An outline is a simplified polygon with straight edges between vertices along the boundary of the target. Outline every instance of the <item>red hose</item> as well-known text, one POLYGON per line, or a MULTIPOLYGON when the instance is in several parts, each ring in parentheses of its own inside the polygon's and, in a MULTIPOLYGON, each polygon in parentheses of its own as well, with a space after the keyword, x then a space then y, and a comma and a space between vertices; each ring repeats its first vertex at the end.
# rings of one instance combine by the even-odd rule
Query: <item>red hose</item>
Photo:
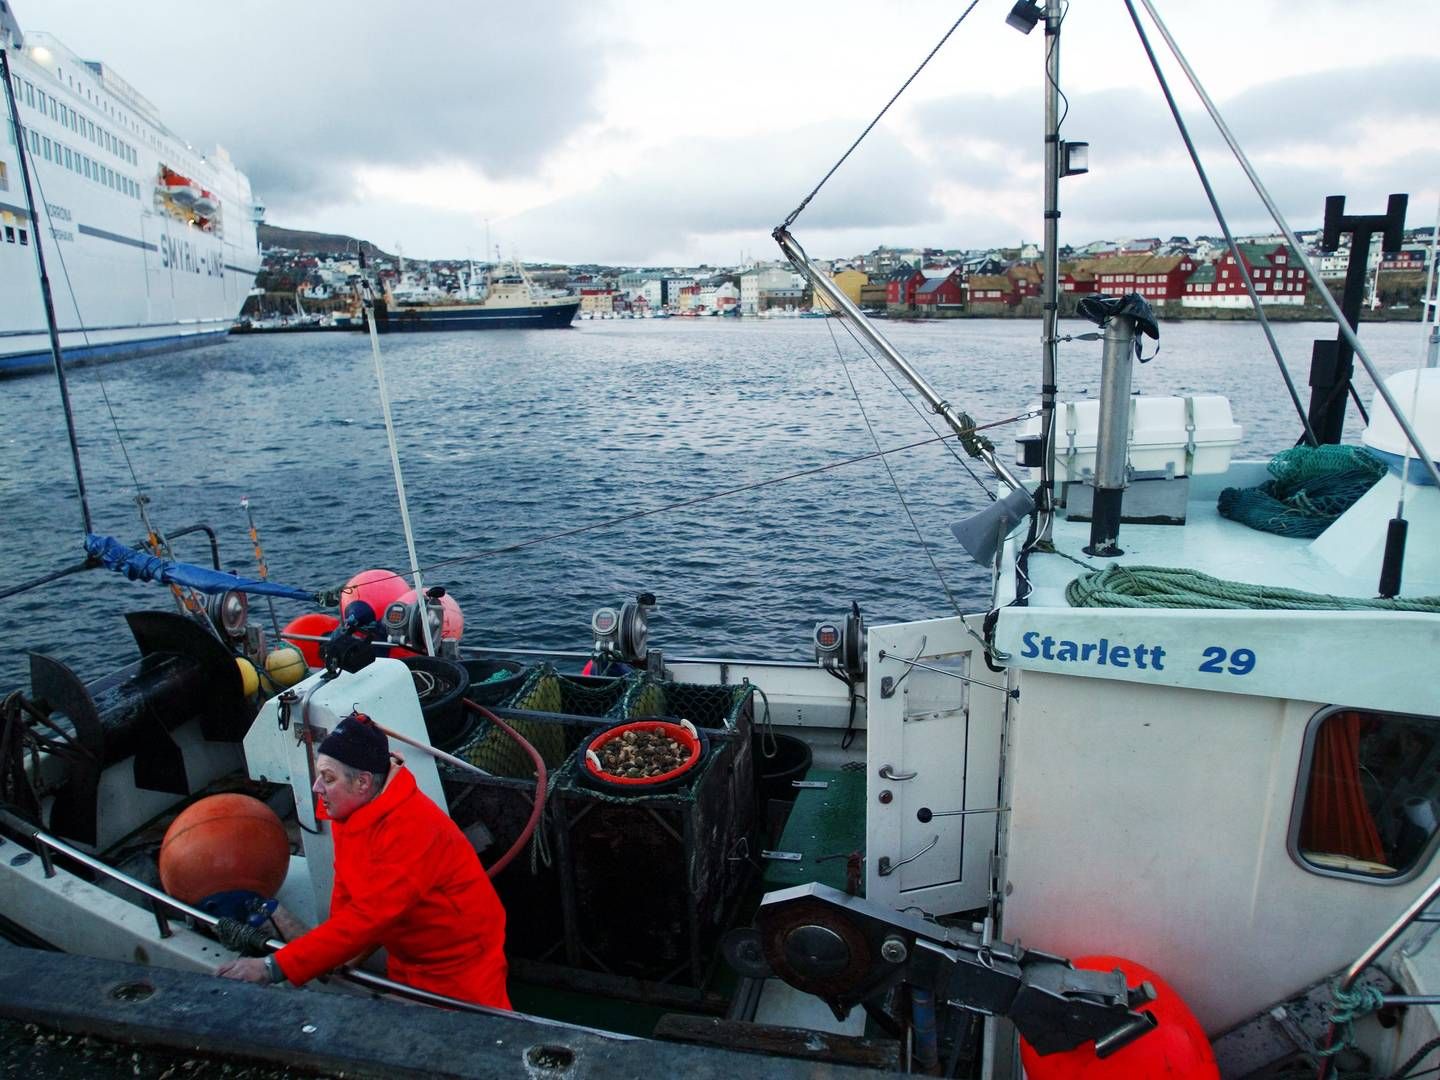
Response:
POLYGON ((536 770, 536 795, 530 816, 520 835, 503 856, 487 869, 487 875, 493 879, 510 864, 530 839, 538 824, 545 805, 547 782, 547 770, 543 758, 521 734, 486 707, 466 698, 462 704, 494 723, 516 741, 531 758, 536 770))

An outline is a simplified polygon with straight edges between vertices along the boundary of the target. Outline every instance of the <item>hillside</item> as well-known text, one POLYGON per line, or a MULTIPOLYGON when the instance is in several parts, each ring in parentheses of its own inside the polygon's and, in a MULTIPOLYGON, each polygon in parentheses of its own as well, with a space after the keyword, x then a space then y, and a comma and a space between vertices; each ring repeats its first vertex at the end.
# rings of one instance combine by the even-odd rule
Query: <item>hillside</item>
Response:
POLYGON ((348 252, 354 254, 363 242, 366 256, 375 255, 390 258, 388 254, 369 241, 362 241, 349 236, 283 228, 262 223, 259 227, 259 241, 262 247, 267 249, 276 247, 316 254, 340 255, 348 252))

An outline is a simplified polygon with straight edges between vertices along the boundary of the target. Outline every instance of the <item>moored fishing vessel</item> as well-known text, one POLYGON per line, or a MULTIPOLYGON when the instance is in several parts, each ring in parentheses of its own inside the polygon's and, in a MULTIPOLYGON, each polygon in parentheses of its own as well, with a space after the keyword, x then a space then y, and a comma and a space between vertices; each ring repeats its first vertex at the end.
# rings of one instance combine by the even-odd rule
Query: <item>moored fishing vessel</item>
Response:
POLYGON ((517 260, 476 275, 473 269, 457 294, 446 294, 402 279, 400 286, 388 285, 384 300, 374 307, 377 328, 381 333, 411 331, 562 328, 571 326, 581 301, 570 295, 548 293, 535 285, 517 260))
POLYGON ((7 300, 0 308, 0 376, 49 369, 52 363, 44 303, 37 282, 32 241, 38 226, 48 248, 53 279, 66 285, 54 290, 58 335, 68 364, 90 363, 191 347, 220 339, 233 324, 260 268, 256 226, 260 216, 248 180, 221 147, 204 157, 164 124, 154 106, 105 63, 84 60, 46 33, 22 32, 9 8, 0 13, 0 42, 5 49, 29 173, 41 219, 37 226, 26 204, 22 170, 6 99, 6 139, 0 143, 0 288, 7 300))
MULTIPOLYGON (((372 571, 337 599, 373 603, 374 623, 328 601, 282 634, 309 648, 316 671, 286 694, 247 695, 236 653, 261 661, 261 633, 228 598, 209 627, 177 612, 132 619, 141 664, 90 687, 41 657, 27 698, 80 736, 10 773, 8 836, 28 850, 3 864, 7 917, 50 943, 111 958, 206 971, 239 939, 212 936, 213 914, 188 911, 150 885, 161 828, 178 806, 229 782, 275 801, 290 825, 295 848, 279 899, 313 919, 328 903, 326 834, 309 799, 307 741, 358 704, 421 743, 445 745, 484 774, 410 755, 429 790, 466 826, 485 825, 492 847, 523 851, 530 816, 549 846, 495 874, 509 911, 517 982, 664 1009, 641 1033, 848 1062, 882 1044, 894 1064, 908 1045, 919 1068, 1017 1076, 1012 1020, 1031 1048, 1082 1057, 1031 1056, 1029 1075, 1080 1064, 1118 1076, 1161 1075, 1162 1039, 1203 1028, 1228 1076, 1314 1062, 1325 1026, 1313 1004, 1328 976, 1373 987, 1388 1014, 1359 1021, 1346 1049, 1391 1072, 1437 1033, 1425 995, 1437 989, 1435 961, 1419 934, 1382 974, 1361 964, 1434 897, 1437 614, 1437 489, 1412 486, 1434 467, 1434 373, 1397 376, 1373 405, 1365 441, 1385 467, 1318 535, 1259 531, 1220 510, 1222 491, 1255 492, 1275 469, 1229 459, 1237 434, 1226 404, 1208 395, 1132 400, 1124 381, 1135 339, 1153 329, 1141 304, 1097 308, 1106 370, 1099 408, 1059 398, 1013 467, 921 379, 916 388, 995 476, 1000 499, 959 534, 996 579, 990 610, 867 628, 857 608, 836 620, 817 610, 815 663, 662 655, 646 635, 646 596, 595 612, 580 656, 522 656, 495 639, 467 648, 444 597, 394 591, 397 574, 372 571), (614 725, 659 714, 692 720, 709 744, 679 789, 619 796, 584 779, 584 750, 614 725), (770 732, 804 745, 781 788, 794 802, 777 813, 747 779, 781 751, 764 740, 770 732), (554 773, 542 781, 480 709, 444 710, 490 685, 495 714, 525 733, 554 773), (1413 535, 1399 575, 1386 550, 1397 501, 1413 535), (1079 958, 1124 975, 1091 981, 1048 952, 1079 958), (194 920, 160 928, 135 896, 194 920), (418 680, 395 650, 430 654, 418 680), (798 1016, 812 997, 846 1019, 798 1016), (593 675, 544 666, 589 659, 593 675), (740 978, 716 978, 719 956, 740 978)), ((639 1041, 607 1058, 587 1031, 482 1017, 470 1031, 485 1065, 623 1072, 778 1072, 778 1067, 639 1041)), ((1269 515, 1289 523, 1320 501, 1272 490, 1269 515)), ((1312 435, 1334 416, 1323 392, 1296 426, 1312 435)), ((1201 1046, 1190 1042, 1189 1075, 1214 1075, 1201 1046)), ((593 1024, 536 996, 527 1009, 593 1024)), ((130 557, 98 544, 90 555, 142 570, 130 557)), ((177 585, 199 588, 203 578, 171 567, 177 585)), ((32 715, 10 745, 44 732, 32 715)), ((787 221, 778 240, 804 266, 787 221)), ((1043 14, 1059 32, 1059 3, 1043 14)))

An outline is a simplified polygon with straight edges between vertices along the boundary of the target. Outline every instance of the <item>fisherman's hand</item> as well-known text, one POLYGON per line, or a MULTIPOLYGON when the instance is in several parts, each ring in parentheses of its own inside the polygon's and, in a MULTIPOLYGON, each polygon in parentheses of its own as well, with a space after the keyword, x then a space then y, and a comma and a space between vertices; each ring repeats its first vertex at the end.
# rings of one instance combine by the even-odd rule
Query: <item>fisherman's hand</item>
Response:
POLYGON ((263 958, 243 957, 222 964, 215 973, 222 977, 262 984, 270 984, 270 979, 263 958))

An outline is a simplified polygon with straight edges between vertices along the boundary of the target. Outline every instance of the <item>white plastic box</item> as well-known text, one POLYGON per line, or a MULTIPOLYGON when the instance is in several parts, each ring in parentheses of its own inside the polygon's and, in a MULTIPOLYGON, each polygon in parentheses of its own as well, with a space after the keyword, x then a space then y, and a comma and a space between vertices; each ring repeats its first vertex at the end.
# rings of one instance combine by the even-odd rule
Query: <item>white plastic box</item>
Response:
MULTIPOLYGON (((1128 466, 1137 473, 1168 473, 1176 477, 1223 473, 1229 468, 1232 451, 1239 444, 1243 429, 1234 422, 1228 398, 1218 394, 1188 397, 1132 397, 1128 466)), ((1055 418, 1055 479, 1060 482, 1082 481, 1094 476, 1099 410, 1099 400, 1057 402, 1055 418)), ((1027 421, 1018 438, 1039 438, 1040 417, 1027 421)))

